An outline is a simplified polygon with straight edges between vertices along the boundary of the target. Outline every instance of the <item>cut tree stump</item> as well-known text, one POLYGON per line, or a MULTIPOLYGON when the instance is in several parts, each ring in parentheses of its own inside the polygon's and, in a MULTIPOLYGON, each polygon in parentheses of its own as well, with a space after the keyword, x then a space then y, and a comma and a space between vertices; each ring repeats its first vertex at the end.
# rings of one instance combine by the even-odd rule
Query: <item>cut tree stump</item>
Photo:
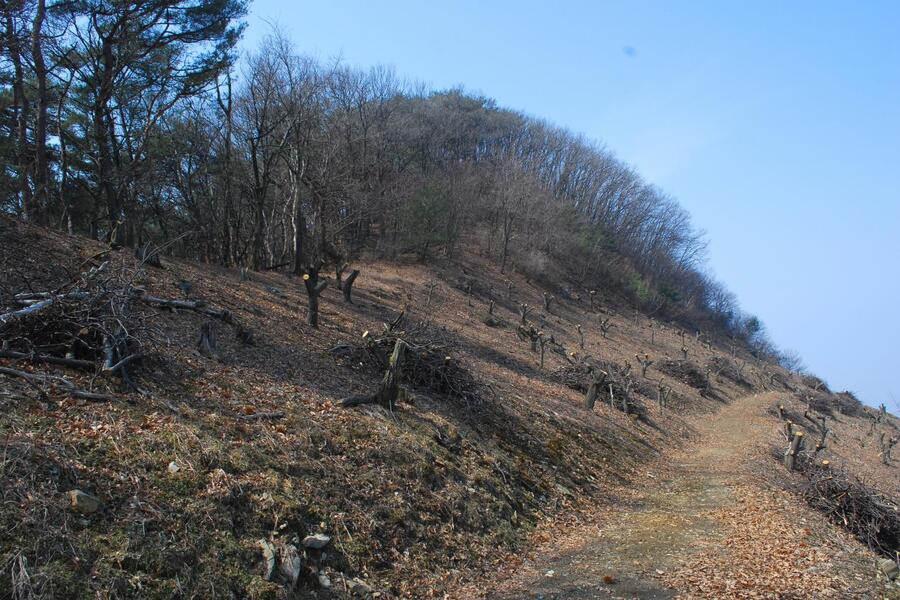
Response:
POLYGON ((349 274, 346 279, 341 284, 339 281, 339 285, 342 291, 345 302, 353 305, 352 296, 352 288, 353 284, 360 273, 360 271, 354 268, 349 274))
POLYGON ((200 333, 200 337, 197 345, 199 353, 202 355, 209 358, 216 358, 216 336, 212 321, 207 321, 201 326, 200 333))
POLYGON ((600 396, 602 392, 604 384, 606 380, 606 374, 602 371, 594 372, 592 380, 589 386, 585 397, 585 401, 584 405, 586 409, 593 410, 597 400, 600 396))
POLYGON ((154 248, 149 242, 135 249, 134 255, 136 259, 149 266, 158 268, 162 268, 162 264, 158 248, 154 248))
POLYGON ((400 390, 400 383, 407 345, 403 340, 397 339, 388 362, 388 367, 378 388, 374 393, 350 397, 341 402, 342 407, 352 407, 367 404, 378 404, 390 410, 394 409, 400 390))
POLYGON ((796 464, 796 460, 802 446, 803 438, 804 435, 802 431, 795 431, 791 440, 790 445, 784 457, 784 466, 790 471, 794 471, 796 464))
POLYGON ((327 286, 327 280, 319 280, 319 266, 309 265, 307 273, 303 275, 304 282, 308 297, 308 301, 307 324, 313 327, 318 327, 319 297, 322 292, 327 286))

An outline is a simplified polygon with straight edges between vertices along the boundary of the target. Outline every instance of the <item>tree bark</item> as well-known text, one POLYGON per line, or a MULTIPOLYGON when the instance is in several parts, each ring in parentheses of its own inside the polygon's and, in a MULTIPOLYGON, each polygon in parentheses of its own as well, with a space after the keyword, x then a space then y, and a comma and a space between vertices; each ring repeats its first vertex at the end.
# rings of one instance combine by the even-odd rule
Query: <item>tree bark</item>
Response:
POLYGON ((37 0, 32 33, 32 55, 35 79, 37 84, 37 111, 34 130, 34 151, 35 155, 34 174, 34 195, 33 200, 38 222, 45 222, 49 201, 49 170, 46 146, 48 113, 47 70, 43 54, 42 35, 43 24, 46 13, 45 0, 37 0))
POLYGON ((796 460, 800 450, 804 435, 802 431, 796 431, 793 436, 788 450, 785 454, 784 459, 784 466, 790 471, 794 471, 796 464, 796 460))
POLYGON ((344 298, 346 302, 352 304, 352 287, 354 283, 360 272, 359 270, 353 269, 350 273, 346 279, 341 285, 342 290, 344 298))
POLYGON ((27 130, 29 107, 25 91, 25 80, 20 48, 11 3, 5 3, 5 19, 7 43, 9 59, 13 66, 13 103, 15 107, 16 135, 16 150, 18 165, 18 174, 23 213, 26 219, 31 221, 34 217, 34 210, 32 192, 28 178, 29 168, 27 130))
POLYGON ((351 397, 342 401, 341 406, 350 407, 373 403, 378 404, 390 410, 394 409, 399 393, 399 383, 402 377, 402 372, 407 346, 405 342, 398 338, 395 343, 394 348, 388 362, 388 367, 376 393, 351 397))
POLYGON ((206 321, 201 327, 200 334, 200 338, 198 342, 198 349, 201 355, 211 358, 216 358, 216 336, 212 321, 206 321))
POLYGON ((595 375, 590 384, 585 397, 585 408, 589 410, 593 410, 597 400, 600 396, 603 384, 605 381, 605 377, 595 375))
POLYGON ((319 280, 319 267, 310 265, 307 272, 303 277, 308 299, 307 324, 313 327, 318 327, 319 296, 327 285, 327 280, 319 280))
POLYGON ((100 192, 105 202, 108 222, 107 242, 118 242, 120 236, 121 204, 113 182, 113 157, 111 147, 110 130, 107 113, 109 101, 112 95, 113 79, 113 72, 115 68, 115 58, 111 39, 108 37, 102 40, 102 69, 99 84, 94 91, 95 97, 92 113, 93 124, 93 131, 97 152, 97 164, 100 192))

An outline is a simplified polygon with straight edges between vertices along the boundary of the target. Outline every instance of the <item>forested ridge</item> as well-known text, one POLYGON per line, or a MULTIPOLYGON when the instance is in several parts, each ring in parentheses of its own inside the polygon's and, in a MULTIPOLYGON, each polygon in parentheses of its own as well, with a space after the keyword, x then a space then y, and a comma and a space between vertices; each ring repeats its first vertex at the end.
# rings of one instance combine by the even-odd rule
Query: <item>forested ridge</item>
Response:
POLYGON ((304 56, 285 37, 274 35, 239 60, 236 50, 247 5, 240 0, 213 0, 130 2, 21 0, 3 3, 5 30, 0 77, 0 151, 4 165, 0 187, 1 210, 37 223, 134 248, 149 244, 181 257, 257 270, 288 269, 299 275, 324 262, 338 265, 365 252, 388 260, 407 255, 423 261, 469 249, 489 256, 506 272, 511 267, 539 280, 546 276, 548 263, 563 265, 568 280, 555 285, 622 296, 638 307, 697 329, 712 330, 753 342, 759 353, 795 363, 769 344, 758 320, 741 313, 734 296, 710 276, 704 266, 705 239, 676 200, 648 182, 601 145, 539 119, 497 105, 492 99, 458 90, 431 90, 401 78, 390 68, 357 69, 304 56))

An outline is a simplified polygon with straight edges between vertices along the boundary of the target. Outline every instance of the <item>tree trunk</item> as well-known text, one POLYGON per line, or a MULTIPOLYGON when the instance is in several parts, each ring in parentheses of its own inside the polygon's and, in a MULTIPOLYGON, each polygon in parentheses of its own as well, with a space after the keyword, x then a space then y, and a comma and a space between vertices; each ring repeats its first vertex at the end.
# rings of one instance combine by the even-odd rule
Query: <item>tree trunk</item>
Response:
POLYGON ((216 336, 212 321, 207 321, 201 326, 200 333, 200 337, 198 343, 198 350, 201 355, 210 358, 216 358, 216 336))
POLYGON ((803 431, 796 431, 793 436, 788 450, 785 454, 784 459, 784 466, 790 471, 794 471, 796 464, 796 459, 799 453, 803 439, 803 431))
POLYGON ((40 222, 46 222, 46 214, 49 204, 49 170, 46 146, 48 101, 47 88, 47 71, 43 55, 42 40, 42 29, 46 12, 45 0, 37 0, 32 35, 32 55, 37 86, 37 111, 34 132, 34 150, 35 154, 34 177, 34 206, 40 222))
POLYGON ((15 24, 13 16, 11 3, 5 3, 5 22, 9 59, 13 66, 14 75, 13 84, 13 103, 15 107, 16 125, 16 150, 18 165, 18 174, 22 205, 25 218, 31 221, 34 217, 34 210, 32 193, 28 177, 29 168, 27 130, 29 106, 25 93, 24 73, 15 24))
POLYGON ((405 342, 398 338, 395 343, 394 348, 388 362, 388 366, 381 383, 375 393, 366 395, 355 396, 342 401, 342 407, 348 407, 376 403, 390 410, 394 409, 399 393, 399 383, 402 377, 402 370, 407 346, 405 342))
POLYGON ((344 298, 346 302, 352 304, 352 287, 354 283, 360 272, 359 270, 353 269, 350 273, 346 279, 342 284, 342 289, 344 298))
POLYGON ((222 257, 225 267, 231 267, 235 265, 234 244, 234 214, 232 196, 231 171, 233 140, 233 115, 232 88, 230 71, 226 72, 227 98, 223 100, 217 80, 216 90, 218 103, 225 116, 224 147, 223 167, 222 172, 224 185, 223 194, 223 224, 222 257))
POLYGON ((588 391, 585 397, 585 408, 589 410, 593 410, 595 404, 600 392, 601 383, 595 380, 589 386, 588 391))
POLYGON ((307 272, 303 277, 308 299, 307 324, 313 327, 318 327, 319 296, 328 284, 326 280, 319 281, 319 267, 310 265, 307 272))
POLYGON ((115 58, 111 40, 107 38, 102 41, 102 73, 98 87, 95 91, 96 95, 93 108, 93 133, 97 150, 97 164, 100 192, 105 203, 108 221, 107 242, 119 242, 114 237, 120 230, 121 206, 113 180, 113 160, 109 125, 107 113, 109 100, 112 94, 113 72, 115 65, 115 58))

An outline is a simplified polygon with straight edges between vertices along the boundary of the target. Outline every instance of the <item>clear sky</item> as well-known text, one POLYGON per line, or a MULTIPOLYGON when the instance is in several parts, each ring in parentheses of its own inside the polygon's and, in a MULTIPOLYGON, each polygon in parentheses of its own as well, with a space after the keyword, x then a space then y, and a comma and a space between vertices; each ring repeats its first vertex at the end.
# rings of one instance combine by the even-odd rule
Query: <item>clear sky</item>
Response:
POLYGON ((807 365, 836 388, 854 390, 869 404, 900 402, 900 352, 900 53, 900 1, 871 2, 573 1, 300 1, 254 0, 244 47, 251 47, 276 24, 303 52, 322 58, 341 57, 352 66, 391 65, 402 75, 442 88, 460 85, 496 99, 502 105, 547 119, 602 142, 651 181, 678 198, 710 238, 710 267, 738 296, 744 309, 761 316, 778 345, 800 351, 807 365))

